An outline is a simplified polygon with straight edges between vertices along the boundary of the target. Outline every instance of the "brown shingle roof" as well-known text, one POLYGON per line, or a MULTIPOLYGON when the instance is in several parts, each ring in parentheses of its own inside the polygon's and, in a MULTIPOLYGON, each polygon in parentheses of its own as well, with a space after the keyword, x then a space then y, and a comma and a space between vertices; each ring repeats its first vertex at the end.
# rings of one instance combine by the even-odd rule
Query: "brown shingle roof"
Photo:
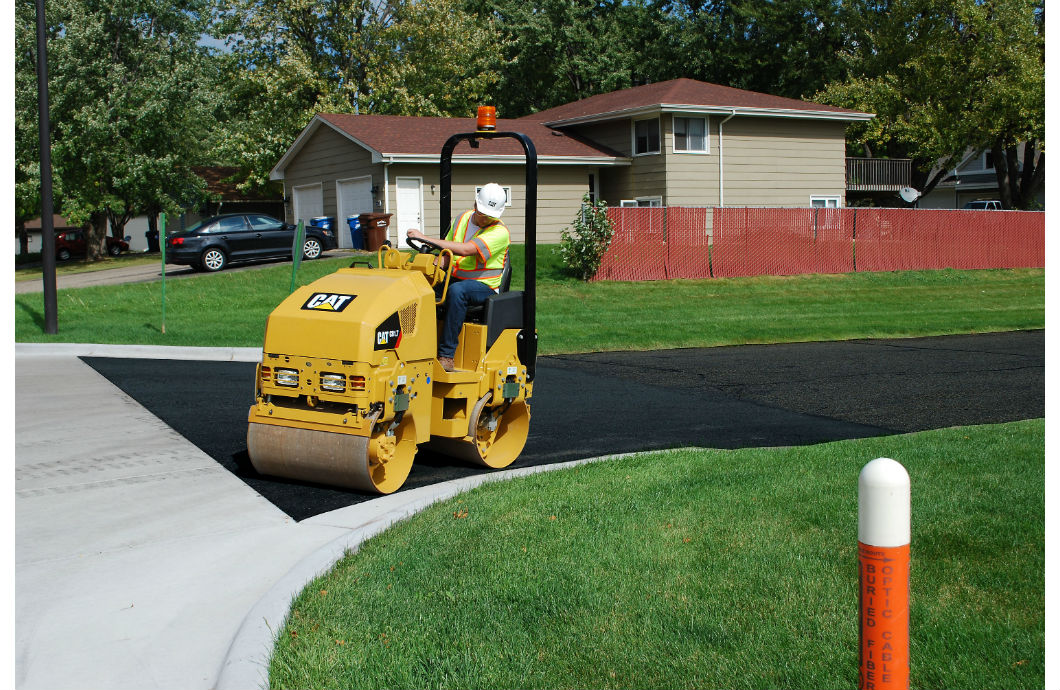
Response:
MULTIPOLYGON (((445 141, 453 134, 475 131, 475 118, 459 118, 334 114, 319 114, 319 118, 381 155, 429 155, 438 156, 445 141)), ((528 135, 534 143, 538 156, 615 158, 623 155, 605 147, 575 136, 556 131, 534 121, 500 119, 497 123, 497 131, 516 131, 528 135)), ((519 143, 511 139, 481 141, 479 150, 472 149, 465 143, 460 144, 454 152, 457 156, 466 154, 523 156, 523 151, 519 143)))
POLYGON ((614 113, 660 105, 747 109, 768 111, 772 110, 835 114, 839 116, 849 115, 854 119, 863 119, 865 114, 837 107, 743 90, 685 78, 681 78, 622 90, 594 96, 546 110, 520 119, 519 122, 532 121, 554 123, 570 120, 614 113))

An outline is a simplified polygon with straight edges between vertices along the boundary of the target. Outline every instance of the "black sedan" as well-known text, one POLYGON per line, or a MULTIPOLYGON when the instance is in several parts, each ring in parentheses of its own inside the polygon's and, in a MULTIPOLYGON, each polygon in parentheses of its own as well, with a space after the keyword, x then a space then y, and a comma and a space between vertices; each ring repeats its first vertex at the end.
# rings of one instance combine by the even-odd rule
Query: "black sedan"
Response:
MULTIPOLYGON (((166 243, 166 262, 191 266, 198 270, 214 272, 221 270, 231 262, 275 258, 292 257, 296 227, 264 214, 224 214, 205 219, 187 230, 168 237, 166 243)), ((317 259, 322 253, 336 247, 337 243, 334 231, 313 226, 306 226, 301 255, 306 259, 317 259)))

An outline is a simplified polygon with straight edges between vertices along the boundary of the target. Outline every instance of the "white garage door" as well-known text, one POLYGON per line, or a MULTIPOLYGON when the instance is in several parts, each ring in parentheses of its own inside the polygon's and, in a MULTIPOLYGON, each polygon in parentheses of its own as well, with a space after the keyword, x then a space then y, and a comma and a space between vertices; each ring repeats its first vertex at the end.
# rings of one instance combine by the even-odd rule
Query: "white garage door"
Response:
POLYGON ((300 220, 308 227, 312 218, 323 216, 323 191, 322 184, 317 184, 293 187, 293 221, 296 225, 300 220))
POLYGON ((348 217, 373 211, 373 201, 371 192, 372 184, 371 176, 336 181, 336 189, 338 216, 336 220, 337 224, 337 235, 340 247, 349 249, 353 246, 351 233, 349 229, 348 217))

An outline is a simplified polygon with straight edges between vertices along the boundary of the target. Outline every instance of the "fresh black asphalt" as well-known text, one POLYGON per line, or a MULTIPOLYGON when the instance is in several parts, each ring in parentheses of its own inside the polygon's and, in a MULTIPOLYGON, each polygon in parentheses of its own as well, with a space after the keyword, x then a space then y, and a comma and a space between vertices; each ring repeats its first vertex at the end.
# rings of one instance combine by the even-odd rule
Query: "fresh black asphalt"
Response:
MULTIPOLYGON (((725 448, 802 445, 939 428, 1045 417, 1045 335, 1039 331, 892 340, 874 340, 567 355, 539 358, 532 410, 531 431, 525 450, 513 467, 532 466, 618 453, 691 446, 725 448)), ((370 495, 257 475, 248 461, 245 438, 255 367, 253 363, 99 358, 85 357, 89 365, 296 520, 368 500, 370 495)), ((417 456, 406 487, 427 485, 484 471, 422 450, 417 456)))

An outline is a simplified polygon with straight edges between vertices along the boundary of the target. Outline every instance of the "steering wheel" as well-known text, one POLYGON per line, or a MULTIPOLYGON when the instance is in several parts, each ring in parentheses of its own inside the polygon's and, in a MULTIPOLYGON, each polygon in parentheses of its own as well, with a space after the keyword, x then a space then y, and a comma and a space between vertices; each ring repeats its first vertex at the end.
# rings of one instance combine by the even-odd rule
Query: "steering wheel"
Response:
POLYGON ((419 253, 423 253, 434 254, 443 251, 441 247, 430 240, 424 238, 422 239, 418 238, 406 237, 406 242, 410 248, 419 253))

